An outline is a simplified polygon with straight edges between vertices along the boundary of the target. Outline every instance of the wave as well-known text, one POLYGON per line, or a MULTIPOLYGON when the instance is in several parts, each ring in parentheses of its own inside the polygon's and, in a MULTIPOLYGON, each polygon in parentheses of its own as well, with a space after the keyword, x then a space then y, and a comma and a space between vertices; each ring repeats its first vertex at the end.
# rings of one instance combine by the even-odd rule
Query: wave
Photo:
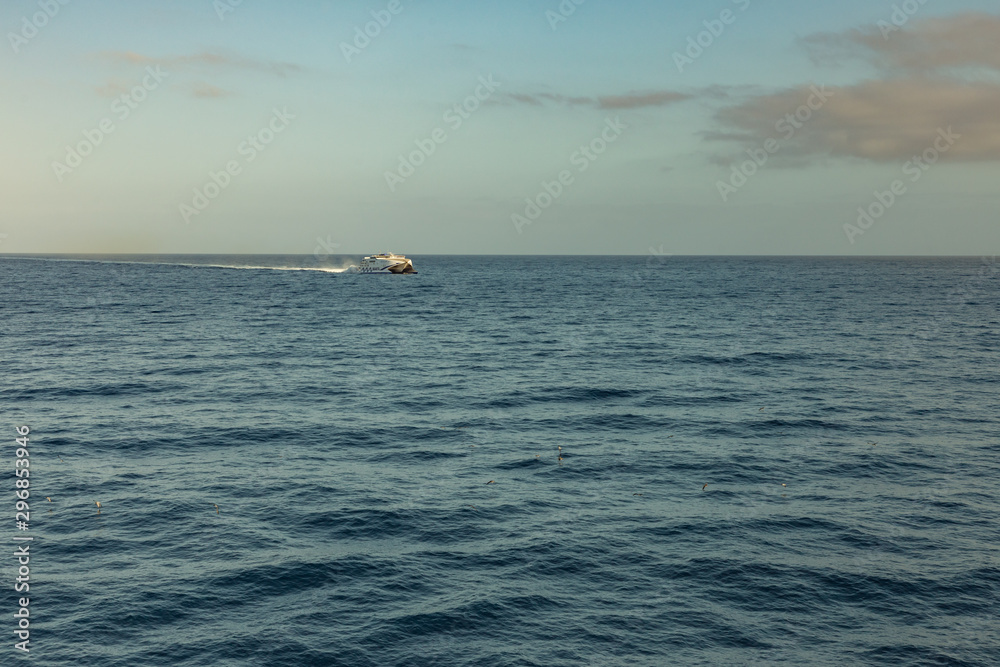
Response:
POLYGON ((98 264, 158 266, 171 266, 193 268, 209 268, 243 270, 296 271, 306 271, 339 274, 351 272, 357 268, 354 264, 336 267, 280 266, 273 266, 249 264, 230 264, 162 261, 124 260, 73 258, 34 257, 10 256, 0 256, 4 260, 16 260, 87 263, 98 264))

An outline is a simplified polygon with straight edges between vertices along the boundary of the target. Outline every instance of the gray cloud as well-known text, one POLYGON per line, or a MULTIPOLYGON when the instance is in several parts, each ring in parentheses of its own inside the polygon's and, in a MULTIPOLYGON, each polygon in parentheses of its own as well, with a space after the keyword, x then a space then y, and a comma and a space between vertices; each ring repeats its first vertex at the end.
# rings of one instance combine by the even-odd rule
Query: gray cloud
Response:
POLYGON ((966 13, 947 17, 914 20, 901 29, 888 31, 896 26, 889 23, 841 33, 821 33, 804 38, 803 42, 814 62, 822 64, 841 62, 850 58, 863 58, 882 70, 896 70, 913 74, 924 74, 948 69, 983 67, 1000 71, 1000 16, 982 13, 966 13))
MULTIPOLYGON (((716 127, 704 135, 705 139, 759 147, 767 138, 776 138, 782 146, 777 163, 802 164, 824 157, 861 159, 876 162, 908 160, 931 146, 939 128, 950 128, 962 137, 948 153, 948 160, 977 161, 1000 160, 1000 84, 994 74, 1000 71, 1000 17, 984 14, 966 14, 914 21, 905 30, 889 32, 887 39, 878 27, 833 34, 814 35, 805 40, 810 56, 817 62, 838 62, 847 57, 862 57, 876 66, 882 77, 830 89, 831 99, 801 115, 809 118, 798 127, 787 119, 815 94, 808 84, 770 93, 751 94, 715 113, 716 127)), ((715 161, 728 162, 726 155, 715 161)))
POLYGON ((584 106, 607 110, 620 110, 653 107, 660 107, 677 102, 690 99, 691 95, 674 91, 654 91, 651 92, 592 97, 577 97, 546 93, 527 94, 523 93, 513 93, 505 95, 504 99, 514 103, 536 106, 542 106, 549 103, 566 106, 584 106))
POLYGON ((661 91, 649 93, 639 93, 615 96, 598 97, 598 106, 603 109, 628 109, 663 106, 688 99, 691 95, 670 91, 661 91))
POLYGON ((796 127, 786 118, 805 104, 813 93, 811 87, 805 86, 751 98, 740 104, 722 109, 715 115, 722 129, 708 133, 705 138, 759 145, 772 136, 782 144, 782 155, 785 159, 806 156, 851 157, 874 161, 903 161, 924 151, 935 139, 938 129, 950 127, 963 138, 949 152, 948 159, 971 161, 1000 159, 1000 85, 968 83, 935 79, 904 79, 885 81, 870 81, 851 86, 828 89, 832 96, 788 137, 789 130, 796 127))

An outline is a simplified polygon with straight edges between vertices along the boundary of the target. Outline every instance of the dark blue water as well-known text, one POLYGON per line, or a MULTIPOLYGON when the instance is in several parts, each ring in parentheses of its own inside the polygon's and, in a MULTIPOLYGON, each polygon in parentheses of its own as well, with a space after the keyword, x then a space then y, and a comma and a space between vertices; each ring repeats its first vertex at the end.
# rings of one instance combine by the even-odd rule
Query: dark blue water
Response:
MULTIPOLYGON (((982 259, 415 257, 415 276, 375 276, 233 267, 316 267, 313 257, 162 257, 159 264, 0 259, 0 400, 6 469, 14 470, 14 425, 31 426, 33 665, 541 666, 580 665, 1000 665, 1000 381, 1000 265, 982 259)), ((0 664, 13 664, 15 593, 8 588, 0 615, 0 664)), ((2 561, 4 588, 13 583, 15 562, 2 561)), ((13 472, 0 490, 13 512, 13 472)))

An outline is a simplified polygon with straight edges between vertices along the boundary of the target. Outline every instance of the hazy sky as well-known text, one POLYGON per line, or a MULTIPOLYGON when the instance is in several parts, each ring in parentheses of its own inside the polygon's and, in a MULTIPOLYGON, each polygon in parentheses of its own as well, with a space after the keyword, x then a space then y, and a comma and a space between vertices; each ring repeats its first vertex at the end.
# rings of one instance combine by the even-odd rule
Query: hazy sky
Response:
POLYGON ((807 2, 786 0, 634 1, 283 0, 5 0, 0 6, 0 90, 0 252, 312 253, 322 243, 331 252, 479 253, 736 254, 995 254, 1000 244, 1000 13, 994 0, 940 0, 807 2))

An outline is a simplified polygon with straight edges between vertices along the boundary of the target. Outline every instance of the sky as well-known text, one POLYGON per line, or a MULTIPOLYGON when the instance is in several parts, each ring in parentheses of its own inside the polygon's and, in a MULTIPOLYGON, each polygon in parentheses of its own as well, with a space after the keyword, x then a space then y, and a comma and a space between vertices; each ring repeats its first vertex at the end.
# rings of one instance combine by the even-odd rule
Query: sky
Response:
POLYGON ((796 2, 790 0, 632 1, 288 0, 5 0, 0 6, 0 253, 205 253, 358 254, 389 250, 417 254, 820 255, 995 255, 1000 243, 1000 13, 994 0, 943 0, 796 2))

